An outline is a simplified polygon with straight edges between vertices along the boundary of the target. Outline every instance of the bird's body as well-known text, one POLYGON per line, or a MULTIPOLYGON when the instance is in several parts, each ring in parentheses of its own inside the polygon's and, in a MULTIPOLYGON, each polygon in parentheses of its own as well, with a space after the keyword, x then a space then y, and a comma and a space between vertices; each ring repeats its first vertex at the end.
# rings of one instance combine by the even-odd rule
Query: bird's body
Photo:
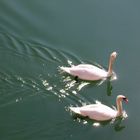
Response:
POLYGON ((96 66, 89 64, 80 64, 76 66, 68 67, 60 67, 60 69, 71 75, 78 77, 80 79, 85 80, 89 80, 93 81, 96 80, 100 80, 108 77, 112 75, 113 69, 112 71, 112 66, 117 54, 116 52, 113 52, 110 57, 109 64, 109 66, 108 71, 105 70, 96 66))
POLYGON ((73 111, 75 113, 83 116, 86 117, 88 116, 90 119, 93 119, 99 121, 103 120, 101 121, 110 120, 111 118, 115 118, 117 114, 117 112, 111 108, 105 105, 101 104, 92 104, 94 105, 89 105, 82 107, 72 107, 70 108, 72 112, 73 111), (110 112, 111 113, 106 113, 106 112, 110 112))
POLYGON ((78 64, 80 65, 69 67, 61 67, 62 70, 70 74, 71 75, 76 76, 80 79, 85 80, 98 80, 103 79, 107 77, 108 77, 108 72, 107 72, 103 69, 100 68, 93 65, 87 64, 78 64))
POLYGON ((118 95, 120 96, 117 96, 117 101, 116 99, 117 105, 117 110, 114 109, 101 103, 98 103, 84 106, 80 107, 70 107, 70 110, 75 113, 85 117, 89 117, 91 119, 99 121, 105 121, 110 120, 117 117, 122 115, 123 114, 122 105, 122 100, 128 101, 126 97, 122 95, 118 95))

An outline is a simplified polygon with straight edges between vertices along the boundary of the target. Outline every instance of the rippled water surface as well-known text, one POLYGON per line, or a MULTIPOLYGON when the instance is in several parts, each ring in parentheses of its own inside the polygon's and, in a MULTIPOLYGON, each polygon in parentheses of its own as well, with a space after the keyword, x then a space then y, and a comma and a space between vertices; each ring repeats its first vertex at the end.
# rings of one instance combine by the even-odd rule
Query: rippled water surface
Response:
POLYGON ((136 0, 131 1, 121 0, 115 1, 109 0, 105 1, 93 0, 79 0, 75 1, 61 0, 52 0, 28 1, 14 0, 10 1, 6 0, 1 0, 0 3, 0 139, 3 140, 26 140, 55 140, 70 139, 75 140, 79 139, 83 140, 98 139, 106 140, 110 139, 114 140, 135 139, 139 139, 140 135, 139 132, 140 128, 139 119, 140 112, 139 108, 140 98, 139 90, 140 76, 139 72, 140 66, 139 62, 140 58, 139 51, 140 53, 140 29, 139 27, 140 23, 139 8, 140 2, 136 0), (122 105, 128 117, 100 123, 86 118, 75 117, 69 110, 69 106, 81 106, 99 101, 109 106, 115 106, 115 102, 117 94, 122 94, 128 97, 130 103, 122 105), (68 75, 60 70, 60 66, 69 66, 84 63, 89 63, 95 65, 104 69, 108 69, 109 54, 115 50, 118 54, 113 68, 118 79, 111 81, 107 79, 103 81, 92 82, 79 80, 75 81, 74 77, 68 75))

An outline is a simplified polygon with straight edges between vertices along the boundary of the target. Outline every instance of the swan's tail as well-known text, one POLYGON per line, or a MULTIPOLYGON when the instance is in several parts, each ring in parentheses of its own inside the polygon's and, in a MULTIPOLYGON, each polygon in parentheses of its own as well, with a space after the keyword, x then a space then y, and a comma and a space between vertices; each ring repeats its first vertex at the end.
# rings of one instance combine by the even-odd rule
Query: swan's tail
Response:
POLYGON ((79 115, 81 114, 80 109, 79 107, 70 107, 70 110, 76 114, 80 114, 79 115))
POLYGON ((70 68, 68 67, 62 67, 64 66, 60 67, 61 70, 65 72, 70 73, 70 68))

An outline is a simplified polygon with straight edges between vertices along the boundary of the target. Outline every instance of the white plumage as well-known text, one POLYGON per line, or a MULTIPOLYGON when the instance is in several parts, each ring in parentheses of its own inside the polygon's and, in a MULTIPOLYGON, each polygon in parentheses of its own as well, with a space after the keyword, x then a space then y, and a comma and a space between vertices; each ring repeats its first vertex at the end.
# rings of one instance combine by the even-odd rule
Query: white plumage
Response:
POLYGON ((128 102, 128 100, 125 96, 121 95, 118 95, 116 101, 117 106, 117 110, 116 110, 101 103, 91 104, 92 105, 87 105, 80 107, 70 107, 70 110, 75 113, 85 117, 89 117, 91 119, 99 121, 104 121, 112 119, 122 115, 123 114, 122 103, 123 100, 127 102, 128 102))
POLYGON ((116 51, 115 53, 114 51, 110 56, 109 63, 108 71, 105 71, 105 70, 93 65, 87 64, 80 64, 76 66, 68 67, 60 67, 60 69, 71 75, 76 76, 80 79, 87 80, 100 80, 108 77, 111 76, 113 71, 112 68, 114 61, 117 55, 116 51))

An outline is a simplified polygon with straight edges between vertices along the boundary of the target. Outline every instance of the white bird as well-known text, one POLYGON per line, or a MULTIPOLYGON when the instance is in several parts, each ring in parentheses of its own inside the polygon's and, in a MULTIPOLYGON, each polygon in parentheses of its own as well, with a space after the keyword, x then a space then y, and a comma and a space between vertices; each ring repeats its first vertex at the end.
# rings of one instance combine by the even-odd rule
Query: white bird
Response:
POLYGON ((90 81, 100 80, 111 76, 113 72, 113 64, 115 59, 116 59, 117 54, 118 53, 114 52, 112 53, 111 53, 109 61, 108 71, 105 71, 105 70, 93 65, 89 64, 80 64, 76 66, 68 67, 60 67, 60 69, 71 75, 83 80, 92 80, 90 81))
POLYGON ((123 116, 122 102, 123 100, 127 102, 128 102, 128 100, 125 96, 121 95, 118 95, 116 99, 117 109, 117 110, 107 106, 101 103, 91 104, 92 105, 87 105, 80 107, 70 107, 70 110, 75 113, 82 116, 86 117, 90 117, 88 118, 99 121, 105 121, 110 120, 117 117, 122 116, 123 116))

